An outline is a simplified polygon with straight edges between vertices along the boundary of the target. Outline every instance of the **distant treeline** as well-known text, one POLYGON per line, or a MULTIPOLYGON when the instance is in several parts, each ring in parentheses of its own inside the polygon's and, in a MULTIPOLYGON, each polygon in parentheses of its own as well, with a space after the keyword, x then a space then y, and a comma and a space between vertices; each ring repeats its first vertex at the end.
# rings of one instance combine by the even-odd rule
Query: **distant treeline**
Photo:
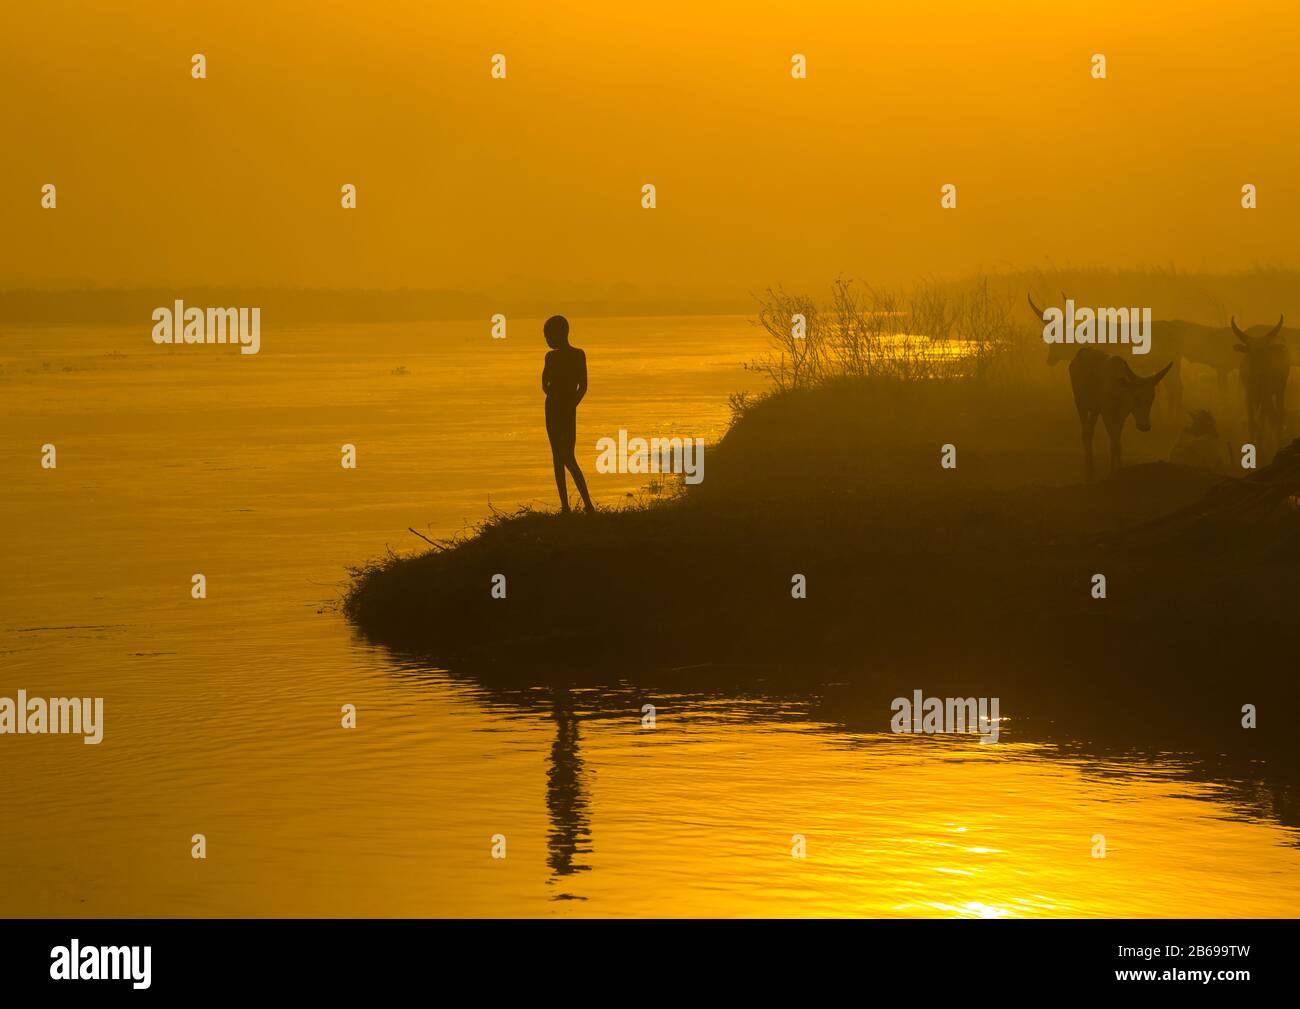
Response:
MULTIPOLYGON (((499 312, 509 317, 543 318, 558 312, 574 316, 755 314, 770 303, 770 292, 731 290, 712 297, 652 296, 621 284, 602 294, 572 297, 562 290, 551 294, 418 289, 342 289, 225 287, 109 288, 0 290, 0 323, 130 324, 149 321, 153 309, 181 299, 193 307, 260 307, 264 318, 289 323, 397 322, 423 320, 486 319, 499 312)), ((919 292, 955 303, 973 292, 998 295, 1019 320, 1027 292, 1045 307, 1069 297, 1082 306, 1149 306, 1157 319, 1183 319, 1225 327, 1233 314, 1250 325, 1271 321, 1284 311, 1292 321, 1300 321, 1300 270, 1266 267, 1231 273, 1197 273, 1168 268, 1059 267, 998 270, 950 280, 926 278, 893 290, 885 300, 909 301, 919 292)), ((843 275, 882 294, 865 276, 843 275)))
POLYGON ((0 290, 0 324, 148 324, 154 309, 181 299, 190 307, 260 307, 264 319, 294 323, 396 322, 425 320, 488 319, 498 312, 510 317, 541 318, 560 311, 573 316, 614 316, 745 313, 754 308, 747 296, 689 301, 612 296, 605 298, 543 300, 536 297, 495 297, 487 293, 401 289, 393 290, 210 288, 180 286, 172 288, 33 290, 0 290))
POLYGON ((1077 304, 1095 306, 1150 306, 1156 319, 1180 319, 1225 327, 1233 315, 1250 325, 1275 321, 1280 313, 1300 322, 1300 270, 1265 266, 1230 273, 1190 272, 1171 267, 1129 268, 1114 269, 1064 266, 1057 268, 988 273, 988 282, 1022 303, 1028 291, 1041 303, 1060 304, 1066 295, 1077 304))

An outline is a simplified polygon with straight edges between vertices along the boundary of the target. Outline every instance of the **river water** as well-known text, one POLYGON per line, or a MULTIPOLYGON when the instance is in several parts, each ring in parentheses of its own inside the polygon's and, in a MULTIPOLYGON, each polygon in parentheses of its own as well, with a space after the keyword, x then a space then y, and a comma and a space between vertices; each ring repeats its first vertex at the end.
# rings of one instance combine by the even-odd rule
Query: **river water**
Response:
MULTIPOLYGON (((335 609, 350 564, 423 546, 407 527, 436 538, 465 528, 495 508, 554 503, 541 408, 539 320, 511 320, 507 340, 491 340, 486 322, 281 328, 264 319, 261 354, 245 357, 227 347, 155 347, 141 328, 11 328, 0 332, 0 515, 7 533, 0 590, 0 696, 103 696, 104 742, 92 747, 71 736, 0 736, 2 915, 111 916, 471 915, 1286 916, 1300 903, 1300 836, 1246 797, 1263 786, 1201 773, 1196 755, 1073 752, 1070 740, 1017 740, 1013 711, 996 747, 960 737, 906 738, 854 731, 822 720, 805 698, 705 694, 656 696, 656 728, 642 728, 640 702, 611 670, 609 689, 495 691, 468 678, 395 658, 361 639, 335 609), (357 728, 340 727, 342 705, 356 705, 357 728), (342 445, 356 446, 357 469, 340 466, 342 445), (44 444, 56 446, 57 468, 40 467, 44 444), (206 576, 207 598, 190 596, 195 573, 206 576), (194 834, 205 836, 207 858, 191 858, 194 834), (1092 858, 1095 834, 1107 837, 1107 858, 1092 858), (504 838, 506 858, 492 858, 495 834, 504 838)), ((727 394, 763 386, 742 364, 763 351, 763 335, 742 318, 575 320, 574 342, 588 352, 593 386, 580 411, 579 452, 598 502, 643 492, 644 477, 595 474, 594 440, 608 434, 718 438, 728 422, 727 394)))

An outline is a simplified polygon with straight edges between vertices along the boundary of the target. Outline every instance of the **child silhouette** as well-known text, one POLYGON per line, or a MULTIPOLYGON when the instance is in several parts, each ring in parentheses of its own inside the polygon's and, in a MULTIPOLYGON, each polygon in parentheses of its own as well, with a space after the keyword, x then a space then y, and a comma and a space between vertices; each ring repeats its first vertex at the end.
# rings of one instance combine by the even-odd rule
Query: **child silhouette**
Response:
POLYGON ((568 342, 569 324, 565 317, 557 315, 550 318, 544 323, 544 336, 551 349, 546 355, 542 377, 542 388, 546 395, 545 408, 546 428, 552 451, 555 478, 563 513, 570 513, 565 476, 566 467, 571 474, 588 513, 594 512, 585 479, 575 457, 576 433, 576 410, 588 387, 585 353, 580 349, 572 346, 568 342))

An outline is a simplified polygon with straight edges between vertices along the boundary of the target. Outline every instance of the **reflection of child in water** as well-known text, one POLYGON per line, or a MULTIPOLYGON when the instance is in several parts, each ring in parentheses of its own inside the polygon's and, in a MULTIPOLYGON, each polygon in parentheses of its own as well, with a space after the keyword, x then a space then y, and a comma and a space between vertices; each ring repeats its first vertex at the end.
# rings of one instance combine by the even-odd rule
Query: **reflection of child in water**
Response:
POLYGON ((563 512, 569 512, 565 471, 566 467, 571 474, 588 513, 594 511, 585 480, 575 456, 576 434, 576 407, 587 391, 587 373, 585 353, 568 342, 569 325, 565 317, 556 315, 544 323, 544 336, 551 349, 546 355, 542 378, 542 388, 546 394, 545 411, 546 427, 551 446, 556 484, 563 512))

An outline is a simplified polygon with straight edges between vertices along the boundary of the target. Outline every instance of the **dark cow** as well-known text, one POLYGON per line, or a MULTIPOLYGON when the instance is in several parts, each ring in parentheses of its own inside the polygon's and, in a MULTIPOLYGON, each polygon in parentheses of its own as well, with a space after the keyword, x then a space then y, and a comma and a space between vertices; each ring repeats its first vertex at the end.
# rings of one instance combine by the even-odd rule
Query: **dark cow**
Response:
POLYGON ((1092 447, 1097 419, 1101 419, 1110 438, 1111 450, 1110 477, 1116 476, 1122 465, 1121 448, 1122 431, 1129 416, 1133 415, 1138 431, 1150 431, 1150 413, 1158 383, 1171 370, 1172 362, 1150 377, 1137 376, 1122 357, 1085 346, 1079 349, 1069 367, 1070 378, 1081 427, 1081 437, 1084 451, 1086 479, 1093 480, 1093 462, 1092 447))
POLYGON ((1265 437, 1273 436, 1276 446, 1282 443, 1285 426, 1285 396, 1291 364, 1290 353, 1282 337, 1283 319, 1263 336, 1251 336, 1238 327, 1233 316, 1230 327, 1236 339, 1233 349, 1240 354, 1240 375, 1246 402, 1249 435, 1258 448, 1265 437))

